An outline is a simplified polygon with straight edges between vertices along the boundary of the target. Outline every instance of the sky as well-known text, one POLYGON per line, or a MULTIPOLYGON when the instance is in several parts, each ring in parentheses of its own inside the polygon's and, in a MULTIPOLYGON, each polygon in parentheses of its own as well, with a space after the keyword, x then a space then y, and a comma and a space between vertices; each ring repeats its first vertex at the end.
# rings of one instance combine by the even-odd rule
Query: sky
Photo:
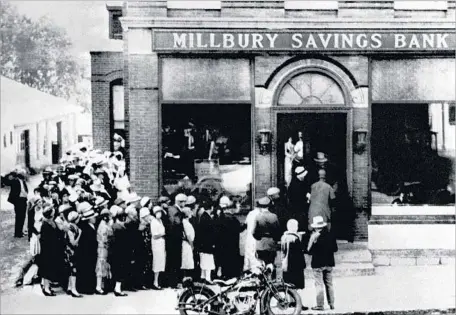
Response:
POLYGON ((83 64, 90 65, 90 51, 122 51, 122 40, 110 40, 108 36, 109 24, 109 16, 106 7, 106 1, 14 1, 10 2, 16 6, 19 12, 33 19, 38 19, 43 16, 47 16, 50 19, 57 25, 65 29, 73 44, 73 53, 83 64))

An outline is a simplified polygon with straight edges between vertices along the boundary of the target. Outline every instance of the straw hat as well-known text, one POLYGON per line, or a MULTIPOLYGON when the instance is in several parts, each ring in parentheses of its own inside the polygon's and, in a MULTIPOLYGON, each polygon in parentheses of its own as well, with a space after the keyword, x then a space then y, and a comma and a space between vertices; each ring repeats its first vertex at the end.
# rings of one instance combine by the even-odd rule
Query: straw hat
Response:
POLYGON ((119 211, 119 209, 122 210, 122 208, 116 205, 112 205, 114 206, 111 206, 110 210, 109 210, 112 217, 116 217, 118 215, 119 211))
POLYGON ((166 211, 160 206, 154 206, 152 212, 153 210, 153 214, 155 214, 161 211, 162 212, 166 214, 166 211))
POLYGON ((257 202, 257 206, 261 208, 265 208, 269 207, 269 206, 271 202, 271 200, 267 197, 264 197, 260 198, 257 202))
POLYGON ((187 196, 185 195, 186 194, 180 193, 175 197, 175 201, 178 202, 186 202, 187 200, 187 196))
POLYGON ((232 203, 228 196, 223 196, 220 198, 219 205, 222 207, 227 207, 231 206, 232 203))
POLYGON ((91 186, 90 184, 90 189, 95 192, 96 192, 104 190, 104 187, 100 180, 95 180, 93 184, 91 186))
POLYGON ((79 218, 79 214, 75 211, 71 211, 68 215, 68 221, 70 222, 74 222, 79 218))
POLYGON ((191 195, 187 197, 186 205, 189 205, 190 206, 195 204, 196 202, 196 198, 193 196, 191 195))
POLYGON ((311 220, 313 220, 311 226, 313 228, 321 228, 326 226, 327 224, 322 216, 316 216, 311 220))
POLYGON ((100 212, 100 216, 111 216, 111 214, 110 210, 109 210, 106 208, 104 209, 100 212))
POLYGON ((114 205, 119 206, 124 203, 126 202, 123 198, 119 197, 116 199, 115 198, 114 205))
POLYGON ((272 187, 267 190, 267 194, 268 196, 272 196, 278 194, 280 194, 280 189, 276 187, 272 187))
POLYGON ((142 198, 140 202, 141 207, 146 207, 146 205, 152 200, 148 197, 146 196, 142 198))
POLYGON ((295 171, 296 175, 300 175, 305 172, 305 167, 303 166, 300 166, 296 167, 295 171))
POLYGON ((82 213, 82 219, 83 221, 88 220, 91 218, 97 217, 98 216, 98 212, 97 214, 93 209, 90 209, 82 213))
POLYGON ((81 202, 77 207, 77 212, 82 213, 84 213, 90 210, 92 210, 93 206, 89 203, 85 201, 83 202, 81 202))
POLYGON ((98 208, 106 205, 110 202, 109 201, 104 199, 103 197, 99 196, 97 196, 95 200, 95 202, 94 207, 98 208))
POLYGON ((320 162, 325 162, 329 159, 326 158, 325 153, 321 152, 317 152, 317 157, 313 159, 315 160, 313 161, 320 162))
POLYGON ((162 204, 160 203, 168 203, 170 200, 170 198, 166 196, 161 196, 160 198, 159 196, 158 203, 162 204))
POLYGON ((61 205, 60 205, 58 209, 59 211, 59 213, 63 213, 67 212, 67 211, 72 209, 72 206, 68 204, 63 204, 61 205))
POLYGON ((141 197, 136 194, 138 193, 134 192, 131 192, 133 193, 129 194, 127 200, 126 200, 129 204, 140 201, 141 199, 141 197))

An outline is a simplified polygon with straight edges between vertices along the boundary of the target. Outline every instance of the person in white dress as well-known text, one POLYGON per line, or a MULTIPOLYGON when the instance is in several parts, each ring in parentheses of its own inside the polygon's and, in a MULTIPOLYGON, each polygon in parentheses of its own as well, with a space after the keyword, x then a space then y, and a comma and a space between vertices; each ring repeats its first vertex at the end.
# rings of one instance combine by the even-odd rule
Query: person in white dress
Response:
POLYGON ((253 236, 253 231, 255 224, 255 220, 260 211, 261 210, 255 207, 254 209, 249 212, 246 218, 245 222, 247 226, 245 243, 244 264, 244 271, 248 271, 255 267, 260 263, 256 256, 256 240, 253 236))
POLYGON ((285 144, 285 153, 284 170, 285 170, 284 177, 286 186, 287 188, 290 184, 292 177, 292 165, 294 157, 294 145, 292 142, 292 137, 290 136, 285 144))
POLYGON ((156 205, 153 209, 153 216, 151 220, 151 231, 152 239, 151 243, 153 256, 152 269, 154 273, 154 278, 153 289, 160 290, 161 288, 159 285, 159 278, 160 272, 165 271, 166 260, 165 237, 166 233, 165 228, 161 219, 164 213, 165 213, 162 207, 156 205))
POLYGON ((185 216, 182 222, 183 223, 184 237, 182 244, 182 257, 181 268, 185 277, 190 275, 189 271, 194 270, 194 262, 193 249, 195 237, 195 232, 194 228, 190 222, 190 218, 191 218, 193 214, 191 208, 186 207, 182 210, 185 216))

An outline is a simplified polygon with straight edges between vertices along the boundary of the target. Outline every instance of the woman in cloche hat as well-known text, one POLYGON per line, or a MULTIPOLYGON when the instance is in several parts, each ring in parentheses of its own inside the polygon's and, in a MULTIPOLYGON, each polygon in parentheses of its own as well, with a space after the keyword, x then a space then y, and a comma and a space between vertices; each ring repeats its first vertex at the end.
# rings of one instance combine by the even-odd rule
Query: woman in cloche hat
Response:
POLYGON ((79 221, 80 215, 75 211, 69 212, 67 220, 68 220, 67 227, 65 230, 66 234, 65 251, 65 261, 69 272, 69 276, 68 287, 67 293, 76 298, 80 298, 83 296, 76 290, 77 259, 77 249, 79 245, 79 241, 81 236, 81 231, 77 224, 79 221))
POLYGON ((122 291, 122 283, 126 280, 128 268, 127 267, 130 262, 128 258, 129 256, 125 254, 130 246, 130 241, 128 233, 125 226, 125 214, 124 209, 118 206, 113 206, 110 211, 115 214, 115 219, 112 226, 113 234, 112 243, 110 244, 111 258, 111 264, 112 278, 115 283, 114 294, 117 297, 124 297, 128 295, 122 291))
POLYGON ((113 234, 112 224, 111 213, 107 208, 101 209, 100 216, 101 220, 98 226, 97 233, 97 239, 98 243, 96 268, 95 270, 97 279, 95 293, 99 295, 105 295, 106 291, 103 290, 104 284, 103 280, 111 278, 111 269, 110 265, 108 261, 109 246, 110 246, 109 242, 113 234))
POLYGON ((153 257, 153 261, 152 266, 154 274, 154 278, 153 289, 157 290, 161 290, 159 283, 159 276, 161 272, 165 271, 166 260, 165 241, 165 233, 166 235, 165 227, 162 221, 162 217, 165 212, 162 207, 156 205, 153 209, 153 216, 151 219, 152 246, 153 257))
POLYGON ((141 201, 141 205, 145 205, 139 211, 139 221, 140 219, 139 230, 142 235, 142 248, 140 249, 141 253, 136 256, 140 258, 139 267, 142 273, 142 289, 152 288, 153 273, 152 268, 152 244, 151 219, 151 215, 150 210, 147 206, 152 203, 144 198, 151 199, 145 196, 141 201))

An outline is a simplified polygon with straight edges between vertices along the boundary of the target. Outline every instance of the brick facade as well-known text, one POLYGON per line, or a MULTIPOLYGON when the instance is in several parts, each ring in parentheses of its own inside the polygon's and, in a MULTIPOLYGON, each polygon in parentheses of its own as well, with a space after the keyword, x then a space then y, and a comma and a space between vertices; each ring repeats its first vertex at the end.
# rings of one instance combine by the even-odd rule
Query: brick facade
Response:
MULTIPOLYGON (((180 29, 204 27, 243 28, 248 20, 250 29, 273 28, 280 23, 299 28, 299 23, 309 23, 318 18, 332 18, 327 21, 319 21, 317 27, 324 28, 331 23, 338 20, 349 23, 347 19, 371 18, 373 23, 387 23, 389 28, 400 27, 394 20, 408 14, 407 18, 420 17, 420 12, 404 12, 394 9, 394 0, 378 1, 338 1, 338 7, 322 7, 306 8, 296 1, 294 6, 287 5, 283 0, 254 1, 222 0, 219 8, 201 9, 190 9, 168 8, 165 0, 155 1, 129 1, 122 6, 124 52, 92 52, 92 84, 94 145, 103 150, 110 149, 110 128, 109 85, 114 79, 123 78, 125 101, 126 136, 127 162, 133 187, 140 194, 146 194, 154 198, 159 197, 161 186, 161 107, 160 74, 160 57, 152 49, 152 31, 155 27, 180 29), (264 17, 275 18, 265 21, 264 17), (386 22, 379 20, 389 18, 386 22)), ((353 152, 353 132, 358 129, 370 130, 370 106, 367 92, 364 99, 355 101, 354 97, 361 89, 363 94, 372 88, 369 78, 369 64, 372 54, 299 54, 295 56, 289 54, 262 53, 249 56, 252 63, 252 90, 262 89, 272 97, 278 92, 274 88, 284 80, 281 72, 294 67, 316 66, 326 70, 337 78, 346 93, 349 141, 347 145, 349 174, 348 178, 353 204, 357 211, 355 222, 355 234, 357 239, 367 239, 367 224, 370 212, 370 147, 360 153, 353 152)), ((254 175, 254 193, 257 198, 264 195, 268 187, 276 183, 276 154, 274 106, 272 98, 268 106, 257 106, 258 99, 251 98, 253 118, 252 124, 254 175), (256 139, 258 130, 264 128, 273 130, 272 153, 261 156, 256 139)), ((447 10, 430 10, 443 23, 454 19, 455 1, 450 1, 447 10)), ((117 14, 121 8, 111 8, 117 14)), ((379 27, 368 26, 374 30, 379 27)), ((172 53, 165 56, 172 58, 172 53)), ((369 23, 364 20, 360 24, 369 23)))

